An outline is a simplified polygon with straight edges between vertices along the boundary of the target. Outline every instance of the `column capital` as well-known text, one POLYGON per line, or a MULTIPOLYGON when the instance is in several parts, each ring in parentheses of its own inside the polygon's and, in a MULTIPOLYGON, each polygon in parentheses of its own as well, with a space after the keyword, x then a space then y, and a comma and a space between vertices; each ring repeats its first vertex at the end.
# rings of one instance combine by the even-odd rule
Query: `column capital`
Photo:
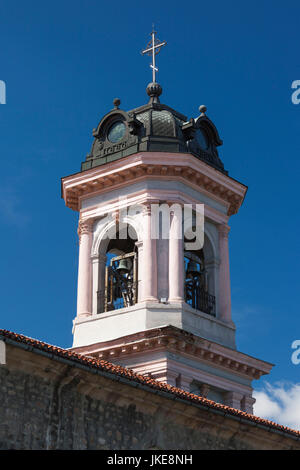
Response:
POLYGON ((143 208, 143 212, 142 213, 144 216, 149 215, 151 215, 152 207, 150 207, 154 204, 160 204, 160 200, 158 199, 154 199, 152 200, 148 200, 142 203, 143 208))
POLYGON ((149 202, 143 204, 143 210, 142 215, 145 216, 151 215, 151 203, 149 202))
POLYGON ((92 219, 79 219, 78 226, 78 230, 77 232, 80 240, 82 234, 92 233, 94 219, 90 218, 92 219))
POLYGON ((229 230, 230 232, 230 227, 227 225, 223 224, 219 224, 218 227, 218 231, 220 236, 224 238, 228 238, 229 230))

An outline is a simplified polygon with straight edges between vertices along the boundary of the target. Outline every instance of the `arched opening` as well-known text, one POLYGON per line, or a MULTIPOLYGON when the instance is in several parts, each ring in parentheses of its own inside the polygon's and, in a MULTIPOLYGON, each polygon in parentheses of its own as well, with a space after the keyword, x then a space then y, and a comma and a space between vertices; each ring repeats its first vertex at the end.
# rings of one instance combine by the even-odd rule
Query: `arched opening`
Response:
POLYGON ((134 305, 137 301, 138 297, 138 251, 136 245, 137 238, 135 233, 130 226, 130 238, 128 232, 128 225, 124 232, 117 232, 115 237, 109 240, 105 253, 106 257, 105 264, 105 268, 102 276, 99 276, 98 297, 98 313, 110 311, 134 305))
MULTIPOLYGON (((193 308, 208 314, 215 316, 216 314, 215 279, 215 271, 212 267, 212 247, 206 234, 204 237, 204 245, 201 249, 192 251, 184 250, 184 269, 185 273, 184 280, 184 284, 185 302, 193 308)), ((187 241, 185 237, 185 244, 187 241)))

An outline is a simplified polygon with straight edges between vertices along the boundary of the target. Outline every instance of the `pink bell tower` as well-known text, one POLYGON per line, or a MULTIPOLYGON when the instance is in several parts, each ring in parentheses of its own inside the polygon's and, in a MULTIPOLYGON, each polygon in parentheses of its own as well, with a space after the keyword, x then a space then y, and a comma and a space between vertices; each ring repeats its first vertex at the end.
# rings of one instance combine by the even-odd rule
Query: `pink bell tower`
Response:
MULTIPOLYGON (((222 143, 215 125, 207 116, 205 106, 200 106, 200 116, 188 120, 185 116, 160 102, 161 86, 155 80, 146 87, 150 102, 128 112, 119 109, 120 100, 114 99, 114 108, 104 116, 93 133, 94 139, 91 152, 83 163, 80 172, 62 179, 62 194, 67 206, 79 212, 79 253, 77 313, 73 323, 73 350, 79 353, 108 360, 183 389, 251 413, 254 401, 252 395, 252 381, 269 372, 273 365, 237 351, 235 340, 236 329, 231 317, 231 303, 228 241, 230 217, 237 213, 244 199, 247 188, 229 175, 219 157, 218 148, 222 143), (190 214, 186 218, 186 207, 190 214)), ((163 44, 152 33, 152 42, 146 50, 157 51, 163 44)))

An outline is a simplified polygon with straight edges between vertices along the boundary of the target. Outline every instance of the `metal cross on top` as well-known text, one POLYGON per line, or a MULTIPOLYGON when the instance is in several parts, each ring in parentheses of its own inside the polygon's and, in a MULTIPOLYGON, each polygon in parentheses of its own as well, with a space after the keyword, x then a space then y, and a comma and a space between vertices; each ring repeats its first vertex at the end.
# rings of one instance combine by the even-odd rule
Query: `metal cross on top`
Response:
POLYGON ((156 76, 155 75, 157 71, 158 73, 158 69, 155 64, 155 55, 159 53, 161 48, 166 45, 166 41, 162 41, 162 42, 157 38, 155 37, 157 33, 156 33, 153 28, 151 35, 151 41, 147 44, 146 49, 142 51, 142 54, 152 55, 152 64, 149 65, 152 69, 152 80, 155 84, 156 80, 156 76))

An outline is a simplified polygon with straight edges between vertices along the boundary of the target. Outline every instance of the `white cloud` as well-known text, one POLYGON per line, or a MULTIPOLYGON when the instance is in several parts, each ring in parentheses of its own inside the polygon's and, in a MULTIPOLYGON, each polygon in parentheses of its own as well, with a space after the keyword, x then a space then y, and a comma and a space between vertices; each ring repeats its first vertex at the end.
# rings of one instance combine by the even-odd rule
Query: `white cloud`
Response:
POLYGON ((14 187, 3 187, 3 185, 0 189, 0 198, 1 202, 0 207, 0 215, 6 222, 19 228, 23 228, 28 223, 30 219, 28 215, 24 211, 22 207, 22 200, 14 187))
POLYGON ((254 414, 260 417, 271 420, 294 429, 300 430, 300 383, 295 384, 289 383, 276 383, 273 385, 266 383, 264 389, 259 391, 254 391, 253 395, 257 402, 254 405, 254 414))

